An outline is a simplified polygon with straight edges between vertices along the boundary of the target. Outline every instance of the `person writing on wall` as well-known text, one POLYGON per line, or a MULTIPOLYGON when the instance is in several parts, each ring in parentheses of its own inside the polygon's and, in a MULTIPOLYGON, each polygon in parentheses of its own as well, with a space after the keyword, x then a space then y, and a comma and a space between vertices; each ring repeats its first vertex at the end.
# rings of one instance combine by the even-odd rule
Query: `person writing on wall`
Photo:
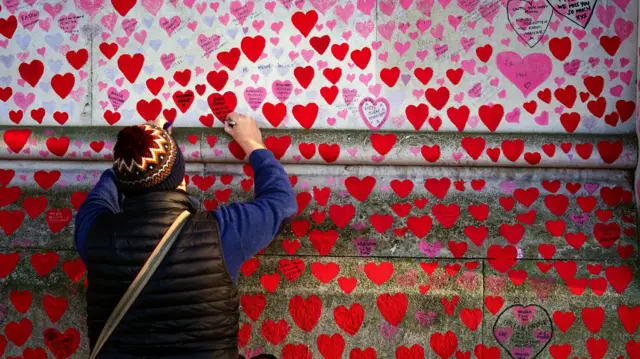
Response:
POLYGON ((108 318, 160 240, 180 213, 187 210, 191 213, 175 242, 158 268, 105 343, 97 358, 210 358, 238 359, 239 296, 236 284, 242 263, 267 246, 278 232, 283 222, 297 212, 296 199, 287 174, 281 165, 263 145, 260 131, 254 119, 235 113, 230 113, 224 129, 244 150, 254 171, 255 197, 252 201, 232 204, 207 212, 198 211, 199 203, 186 192, 184 157, 163 120, 124 128, 119 132, 115 146, 113 168, 106 170, 79 209, 75 221, 75 245, 88 270, 87 306, 89 342, 92 350, 108 318))

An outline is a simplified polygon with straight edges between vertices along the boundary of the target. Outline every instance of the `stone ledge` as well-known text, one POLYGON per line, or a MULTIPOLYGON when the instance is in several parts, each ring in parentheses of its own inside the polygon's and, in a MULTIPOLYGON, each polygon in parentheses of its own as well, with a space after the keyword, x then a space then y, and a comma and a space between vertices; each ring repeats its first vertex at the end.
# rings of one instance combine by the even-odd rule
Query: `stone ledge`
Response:
MULTIPOLYGON (((637 161, 638 144, 635 136, 507 134, 486 134, 478 136, 455 133, 442 133, 343 131, 315 130, 311 132, 299 131, 263 130, 266 145, 282 163, 291 164, 340 165, 373 165, 462 166, 485 167, 621 168, 634 169, 637 161)), ((27 128, 15 129, 1 126, 0 131, 4 140, 0 144, 0 159, 26 160, 100 161, 110 160, 118 128, 27 128)), ((239 163, 244 154, 221 129, 175 129, 174 136, 184 152, 187 161, 195 163, 239 163)))

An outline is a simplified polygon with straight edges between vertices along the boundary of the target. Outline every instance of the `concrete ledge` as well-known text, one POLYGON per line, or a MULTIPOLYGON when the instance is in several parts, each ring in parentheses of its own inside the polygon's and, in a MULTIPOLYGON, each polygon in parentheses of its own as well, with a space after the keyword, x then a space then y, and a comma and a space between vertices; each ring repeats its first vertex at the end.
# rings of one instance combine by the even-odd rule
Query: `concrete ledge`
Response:
MULTIPOLYGON (((410 132, 372 133, 368 131, 296 131, 264 130, 265 144, 283 163, 292 164, 455 166, 593 168, 636 168, 638 145, 636 136, 568 135, 498 134, 486 134, 478 136, 455 133, 424 133, 410 132)), ((4 140, 0 142, 0 159, 87 161, 110 160, 118 128, 24 128, 16 129, 1 127, 0 134, 4 140)), ((189 162, 198 163, 239 163, 244 154, 221 129, 177 129, 174 135, 189 162)))

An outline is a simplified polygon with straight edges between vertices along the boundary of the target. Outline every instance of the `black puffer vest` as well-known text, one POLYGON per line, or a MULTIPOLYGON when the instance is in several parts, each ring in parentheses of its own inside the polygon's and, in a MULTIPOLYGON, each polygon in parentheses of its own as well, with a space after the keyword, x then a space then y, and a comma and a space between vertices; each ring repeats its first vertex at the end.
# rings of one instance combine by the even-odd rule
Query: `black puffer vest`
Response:
POLYGON ((186 193, 176 190, 149 193, 125 198, 121 214, 101 214, 89 232, 87 239, 88 285, 87 298, 90 347, 93 348, 108 317, 171 224, 183 210, 188 210, 192 213, 176 241, 151 279, 105 344, 98 358, 207 358, 238 359, 237 336, 239 321, 239 295, 224 262, 217 222, 209 212, 195 213, 196 209, 186 193))

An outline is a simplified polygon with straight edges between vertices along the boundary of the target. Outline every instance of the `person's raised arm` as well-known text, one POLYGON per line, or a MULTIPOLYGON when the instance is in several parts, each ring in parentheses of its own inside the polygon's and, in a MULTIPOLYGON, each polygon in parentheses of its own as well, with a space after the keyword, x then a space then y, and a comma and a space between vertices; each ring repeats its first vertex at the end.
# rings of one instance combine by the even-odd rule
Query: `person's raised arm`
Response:
POLYGON ((222 248, 228 269, 231 275, 235 279, 243 262, 268 245, 277 234, 284 220, 294 215, 297 210, 297 204, 293 190, 287 174, 282 166, 275 158, 271 152, 265 149, 259 128, 253 119, 239 114, 231 113, 228 119, 234 122, 233 127, 227 120, 225 124, 225 131, 232 136, 245 152, 254 171, 255 191, 255 199, 242 203, 235 203, 212 211, 218 221, 221 231, 222 248))
POLYGON ((121 204, 124 197, 117 189, 115 175, 113 169, 107 169, 101 176, 99 181, 89 193, 87 197, 78 210, 75 220, 75 225, 74 240, 76 248, 82 260, 86 263, 86 236, 96 218, 101 214, 107 212, 115 213, 120 212, 121 204))

